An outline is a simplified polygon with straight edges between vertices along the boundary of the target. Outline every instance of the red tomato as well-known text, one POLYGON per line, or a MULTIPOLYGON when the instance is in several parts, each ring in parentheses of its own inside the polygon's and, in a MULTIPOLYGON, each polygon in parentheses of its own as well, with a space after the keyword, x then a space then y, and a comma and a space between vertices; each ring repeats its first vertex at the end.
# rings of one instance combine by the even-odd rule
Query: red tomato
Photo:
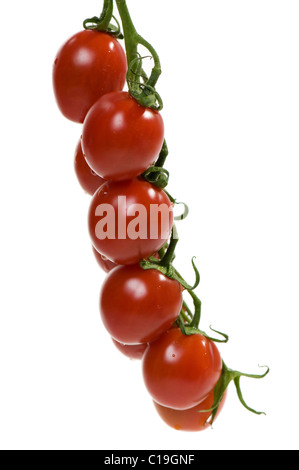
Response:
POLYGON ((90 195, 94 195, 95 191, 105 182, 102 178, 95 174, 88 165, 83 155, 81 143, 81 139, 76 147, 75 156, 75 160, 74 165, 76 174, 79 182, 82 188, 90 195))
MULTIPOLYGON (((186 410, 176 410, 164 407, 154 402, 154 404, 159 415, 165 423, 176 430, 192 432, 205 430, 210 428, 210 425, 208 421, 211 416, 211 412, 201 412, 205 410, 209 410, 213 405, 214 399, 214 391, 212 391, 202 403, 193 408, 186 410)), ((224 397, 218 409, 215 419, 216 419, 223 408, 226 400, 227 393, 226 391, 224 397)))
POLYGON ((127 67, 126 58, 123 48, 116 39, 106 33, 88 30, 84 30, 76 34, 67 41, 60 49, 55 60, 53 70, 53 84, 55 96, 59 107, 63 115, 70 120, 81 123, 83 122, 87 113, 92 106, 101 96, 112 91, 118 91, 122 90, 125 83, 127 67))
POLYGON ((94 171, 106 180, 127 180, 138 176, 151 166, 158 157, 162 147, 164 138, 164 126, 162 118, 159 112, 142 106, 127 92, 115 92, 106 95, 96 102, 89 112, 84 123, 82 145, 87 162, 94 171))
POLYGON ((101 254, 115 263, 125 265, 138 263, 141 259, 145 259, 160 250, 163 245, 169 238, 173 223, 173 205, 164 191, 141 179, 136 179, 123 182, 107 182, 98 189, 92 200, 89 212, 89 230, 93 245, 101 254), (158 208, 162 210, 158 215, 158 208))
POLYGON ((148 345, 147 344, 127 345, 120 343, 113 339, 112 340, 113 342, 116 347, 122 354, 131 359, 141 360, 148 345))
POLYGON ((169 329, 178 318, 182 305, 182 287, 178 282, 171 279, 154 269, 144 270, 138 265, 122 266, 115 269, 110 273, 103 284, 100 299, 100 309, 103 322, 110 335, 117 341, 127 345, 151 342, 169 329))
POLYGON ((222 369, 222 361, 218 349, 212 341, 199 334, 189 336, 183 335, 179 328, 175 328, 170 330, 163 335, 156 341, 150 344, 145 354, 143 362, 143 373, 146 386, 154 401, 163 406, 179 410, 185 410, 193 407, 202 402, 215 387, 220 377, 222 369))
POLYGON ((92 247, 94 255, 100 267, 107 273, 108 273, 113 269, 118 266, 116 263, 114 263, 102 255, 93 247, 92 247))

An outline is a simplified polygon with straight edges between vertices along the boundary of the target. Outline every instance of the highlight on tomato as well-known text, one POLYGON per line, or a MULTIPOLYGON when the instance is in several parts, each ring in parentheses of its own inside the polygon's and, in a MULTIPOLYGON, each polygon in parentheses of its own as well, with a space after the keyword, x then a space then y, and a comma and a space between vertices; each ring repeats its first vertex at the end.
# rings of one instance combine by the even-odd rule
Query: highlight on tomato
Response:
POLYGON ((153 269, 145 270, 138 265, 124 266, 113 269, 104 282, 100 297, 100 310, 103 323, 110 335, 118 342, 129 345, 151 342, 172 327, 180 313, 183 301, 182 294, 182 286, 176 281, 169 278, 157 270, 153 269))
MULTIPOLYGON (((198 432, 211 428, 211 411, 208 411, 212 408, 214 401, 214 391, 211 391, 207 397, 198 405, 192 408, 185 410, 176 410, 162 406, 154 402, 154 405, 161 419, 169 426, 174 429, 179 431, 198 432)), ((215 416, 213 420, 217 419, 223 408, 224 407, 227 395, 227 391, 226 391, 215 416)))
POLYGON ((99 175, 106 180, 120 181, 134 178, 140 175, 146 170, 157 160, 164 141, 164 124, 160 113, 155 110, 141 106, 128 92, 116 92, 107 94, 97 101, 89 112, 85 120, 83 128, 82 144, 85 156, 90 167, 99 175))
POLYGON ((53 69, 53 82, 54 92, 59 109, 65 117, 75 122, 82 123, 90 109, 99 98, 109 92, 122 90, 124 86, 126 78, 127 66, 126 57, 123 49, 119 42, 110 34, 103 32, 88 30, 84 30, 72 36, 60 49, 55 59, 53 69))
POLYGON ((143 375, 146 387, 154 401, 165 407, 180 410, 184 410, 192 408, 196 406, 204 400, 214 389, 217 384, 222 372, 222 360, 219 352, 214 342, 200 334, 196 334, 188 336, 183 334, 179 328, 173 328, 149 345, 143 359, 143 375))
POLYGON ((169 238, 173 224, 173 205, 166 193, 162 190, 140 178, 121 182, 106 182, 97 190, 92 199, 88 217, 89 232, 93 245, 97 251, 110 260, 117 264, 126 265, 138 263, 141 259, 145 259, 158 252, 169 238))
POLYGON ((81 142, 81 138, 77 145, 75 153, 74 166, 75 172, 78 180, 83 190, 89 195, 93 196, 96 190, 105 182, 102 178, 95 174, 93 170, 89 166, 86 161, 83 154, 81 142))

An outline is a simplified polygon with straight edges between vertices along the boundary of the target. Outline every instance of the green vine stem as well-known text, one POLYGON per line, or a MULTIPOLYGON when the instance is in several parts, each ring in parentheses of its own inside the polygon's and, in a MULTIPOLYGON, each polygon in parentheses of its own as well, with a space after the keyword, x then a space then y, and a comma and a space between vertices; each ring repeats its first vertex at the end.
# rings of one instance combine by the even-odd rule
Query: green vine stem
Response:
POLYGON ((123 27, 125 40, 125 44, 128 66, 128 72, 127 81, 131 95, 142 105, 147 107, 151 107, 158 110, 162 109, 162 103, 160 97, 154 89, 161 74, 161 65, 159 57, 156 51, 151 44, 138 34, 132 20, 125 0, 115 0, 121 19, 123 27), (154 66, 148 79, 142 69, 142 59, 138 53, 138 46, 140 45, 144 46, 150 53, 154 61, 154 66), (141 84, 140 79, 142 77, 145 83, 141 84), (158 106, 155 104, 158 99, 158 106))
POLYGON ((168 147, 166 141, 165 139, 160 153, 159 156, 158 160, 156 162, 155 166, 163 168, 166 160, 169 153, 168 147))
POLYGON ((104 4, 102 13, 99 19, 99 23, 103 29, 104 31, 109 29, 108 28, 110 23, 113 15, 113 9, 114 5, 113 4, 113 0, 104 0, 104 4))

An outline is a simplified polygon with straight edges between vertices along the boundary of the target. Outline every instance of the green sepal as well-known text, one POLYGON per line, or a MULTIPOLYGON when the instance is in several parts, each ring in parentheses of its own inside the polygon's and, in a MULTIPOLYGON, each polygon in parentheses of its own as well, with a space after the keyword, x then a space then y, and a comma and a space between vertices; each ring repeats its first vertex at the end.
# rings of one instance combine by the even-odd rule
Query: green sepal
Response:
POLYGON ((196 277, 194 286, 189 285, 171 264, 168 266, 163 266, 159 260, 155 261, 151 258, 150 260, 142 260, 140 263, 141 268, 145 270, 154 269, 158 270, 163 274, 171 279, 175 280, 181 284, 183 288, 189 291, 193 290, 198 286, 200 279, 199 272, 192 258, 192 264, 196 277))
POLYGON ((155 185, 157 187, 161 189, 163 189, 168 185, 169 181, 169 172, 165 169, 161 167, 152 166, 142 174, 143 178, 148 182, 155 185))
POLYGON ((229 336, 226 334, 213 329, 210 327, 211 330, 218 334, 223 336, 225 338, 223 339, 214 338, 205 333, 204 331, 187 324, 186 326, 183 321, 179 321, 179 325, 183 334, 187 336, 191 336, 194 335, 199 334, 216 343, 227 343, 229 340, 229 336))
POLYGON ((159 112, 163 110, 163 101, 159 93, 152 87, 146 83, 141 83, 137 84, 137 91, 136 88, 136 82, 132 88, 131 85, 131 81, 127 79, 130 94, 141 106, 152 109, 159 112))
POLYGON ((91 18, 86 19, 83 23, 84 29, 89 30, 99 31, 106 32, 120 39, 124 39, 124 35, 121 33, 121 29, 120 24, 116 17, 113 14, 113 0, 104 0, 104 4, 102 13, 101 13, 100 17, 95 16, 91 18), (116 21, 116 26, 111 23, 112 18, 116 21))
POLYGON ((240 382, 240 377, 246 377, 256 379, 261 379, 267 376, 270 371, 269 367, 265 366, 267 370, 264 374, 260 375, 252 374, 248 374, 233 370, 229 369, 223 361, 223 366, 221 375, 219 380, 214 390, 214 402, 212 407, 208 410, 203 410, 199 412, 211 412, 211 421, 208 422, 212 425, 218 411, 220 405, 224 397, 225 392, 232 381, 234 382, 237 391, 238 397, 241 403, 246 409, 255 414, 260 415, 265 414, 264 412, 260 412, 255 410, 247 405, 244 399, 241 391, 240 382))

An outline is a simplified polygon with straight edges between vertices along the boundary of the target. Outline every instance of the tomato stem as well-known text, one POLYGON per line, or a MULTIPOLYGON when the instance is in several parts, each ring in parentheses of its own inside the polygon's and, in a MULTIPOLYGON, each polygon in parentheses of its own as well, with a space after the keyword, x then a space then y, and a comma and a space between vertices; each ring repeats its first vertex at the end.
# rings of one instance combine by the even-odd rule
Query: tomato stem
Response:
POLYGON ((168 268, 173 261, 175 256, 175 251, 179 238, 177 229, 175 225, 173 225, 171 238, 169 246, 165 254, 160 263, 161 266, 168 268))
POLYGON ((193 300, 195 312, 194 316, 190 325, 191 327, 199 329, 198 328, 200 323, 201 317, 201 310, 202 304, 201 300, 197 297, 193 291, 188 291, 193 300))
POLYGON ((163 168, 168 155, 169 155, 169 152, 168 147, 166 141, 165 139, 161 150, 159 157, 155 164, 156 168, 157 167, 163 168))
POLYGON ((135 27, 125 0, 115 0, 121 19, 124 31, 125 45, 127 57, 128 69, 127 81, 130 93, 142 106, 151 107, 158 110, 162 110, 163 104, 160 95, 156 92, 155 87, 161 74, 161 65, 159 57, 156 51, 150 43, 141 36, 138 33, 135 27), (138 54, 138 46, 141 45, 147 49, 154 61, 154 65, 149 79, 144 72, 142 66, 142 62, 143 58, 138 54), (144 83, 142 85, 140 79, 143 78, 144 83), (158 105, 155 104, 158 100, 158 105))
POLYGON ((103 10, 100 16, 99 21, 104 31, 107 30, 111 21, 113 13, 113 0, 104 0, 104 3, 103 10))
POLYGON ((137 56, 138 40, 138 34, 136 30, 132 20, 125 0, 116 0, 117 7, 121 18, 124 32, 128 67, 130 67, 130 64, 135 60, 137 56))
POLYGON ((86 19, 83 23, 83 27, 88 30, 94 30, 99 31, 106 32, 120 39, 123 39, 120 29, 120 25, 117 19, 113 15, 113 11, 114 5, 113 0, 104 0, 104 4, 102 12, 99 18, 97 16, 90 18, 86 19), (117 26, 112 25, 111 23, 113 17, 116 22, 117 26))

